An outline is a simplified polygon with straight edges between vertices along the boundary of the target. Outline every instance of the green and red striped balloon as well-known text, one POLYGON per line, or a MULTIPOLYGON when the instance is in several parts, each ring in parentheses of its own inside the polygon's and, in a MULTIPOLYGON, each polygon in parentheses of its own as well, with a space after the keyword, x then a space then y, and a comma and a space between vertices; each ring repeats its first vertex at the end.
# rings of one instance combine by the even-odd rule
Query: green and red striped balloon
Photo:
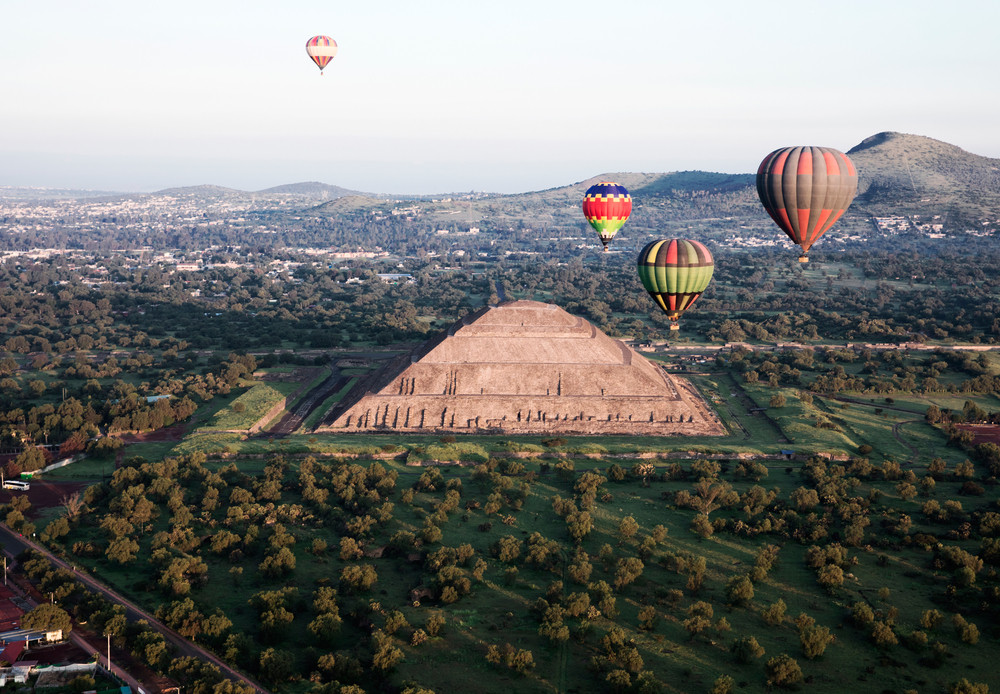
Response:
POLYGON ((761 163, 757 173, 756 183, 759 196, 764 207, 775 222, 802 250, 799 262, 808 262, 808 250, 846 211, 857 192, 858 180, 857 171, 849 158, 838 150, 824 147, 786 147, 770 153, 761 163))
POLYGON ((714 262, 711 253, 702 243, 692 240, 673 239, 654 241, 645 246, 639 254, 637 265, 639 277, 644 287, 671 321, 670 330, 678 330, 677 322, 681 314, 694 303, 710 283, 714 269, 714 262))

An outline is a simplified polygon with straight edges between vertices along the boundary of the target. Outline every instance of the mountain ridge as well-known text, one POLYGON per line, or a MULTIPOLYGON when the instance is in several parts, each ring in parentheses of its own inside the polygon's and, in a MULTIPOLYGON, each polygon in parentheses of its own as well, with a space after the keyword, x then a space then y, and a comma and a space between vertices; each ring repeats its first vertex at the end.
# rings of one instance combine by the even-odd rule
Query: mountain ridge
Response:
MULTIPOLYGON (((129 197, 172 196, 218 200, 277 196, 294 198, 300 210, 319 215, 333 215, 415 201, 440 215, 441 221, 472 222, 488 217, 514 218, 522 208, 533 207, 542 225, 575 219, 583 193, 593 182, 613 180, 629 188, 638 210, 644 205, 674 209, 679 214, 703 214, 715 208, 725 214, 746 213, 756 204, 755 173, 727 173, 693 170, 668 172, 607 172, 563 186, 511 194, 481 193, 443 193, 435 195, 408 195, 364 192, 316 181, 284 184, 252 192, 212 184, 172 187, 150 193, 110 193, 6 186, 0 189, 0 199, 129 197)), ((925 136, 885 130, 868 137, 846 151, 859 171, 859 191, 851 210, 870 216, 932 213, 963 224, 977 224, 995 214, 1000 205, 1000 160, 971 153, 957 146, 925 136)))

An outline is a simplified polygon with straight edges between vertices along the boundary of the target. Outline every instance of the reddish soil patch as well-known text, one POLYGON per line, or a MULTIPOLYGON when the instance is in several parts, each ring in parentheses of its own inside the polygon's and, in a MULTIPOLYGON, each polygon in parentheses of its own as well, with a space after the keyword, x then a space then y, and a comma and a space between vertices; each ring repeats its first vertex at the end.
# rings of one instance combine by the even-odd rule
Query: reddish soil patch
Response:
POLYGON ((71 642, 67 642, 55 645, 34 648, 23 657, 27 660, 36 660, 40 664, 50 664, 83 663, 89 661, 90 655, 71 642))
POLYGON ((28 491, 16 491, 4 489, 0 489, 0 504, 8 504, 15 495, 26 495, 31 503, 31 507, 26 514, 28 518, 37 518, 41 510, 59 506, 63 498, 68 496, 87 487, 87 483, 73 482, 58 482, 39 480, 30 480, 30 487, 28 491))
POLYGON ((957 424, 957 428, 963 431, 969 431, 974 435, 973 444, 978 445, 984 443, 992 443, 1000 445, 1000 425, 991 424, 987 425, 961 424, 957 424))
POLYGON ((195 420, 190 420, 159 429, 145 432, 122 434, 117 437, 126 445, 116 451, 115 469, 120 468, 124 460, 128 445, 147 442, 177 442, 181 441, 195 420))
POLYGON ((126 444, 148 442, 175 442, 183 439, 191 422, 182 422, 171 426, 151 431, 132 434, 123 434, 117 437, 126 444))

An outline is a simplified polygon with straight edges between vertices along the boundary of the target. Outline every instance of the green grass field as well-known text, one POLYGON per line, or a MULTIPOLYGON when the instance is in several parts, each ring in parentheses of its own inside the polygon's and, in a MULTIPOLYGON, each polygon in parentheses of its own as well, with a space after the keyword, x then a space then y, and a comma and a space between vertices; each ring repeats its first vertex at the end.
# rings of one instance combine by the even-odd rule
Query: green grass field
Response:
MULTIPOLYGON (((899 544, 874 525, 866 533, 866 543, 848 549, 848 579, 831 593, 817 584, 815 572, 805 564, 809 546, 831 542, 829 534, 814 542, 782 540, 779 533, 746 538, 729 529, 702 540, 688 529, 695 512, 671 504, 674 492, 693 489, 691 480, 606 482, 592 511, 594 528, 581 545, 594 563, 590 581, 614 582, 616 560, 638 554, 641 543, 658 524, 668 531, 643 562, 642 575, 634 584, 614 591, 615 607, 589 619, 565 617, 571 638, 554 642, 539 633, 540 616, 531 608, 542 598, 566 601, 572 593, 588 590, 566 574, 566 549, 542 567, 527 563, 524 541, 534 531, 569 548, 565 521, 553 513, 553 497, 572 498, 574 483, 540 467, 547 462, 526 460, 524 472, 535 474, 520 509, 504 503, 495 516, 480 509, 456 510, 437 522, 443 533, 441 540, 424 545, 424 551, 469 544, 488 565, 481 581, 473 581, 471 594, 449 604, 432 598, 415 607, 406 595, 412 587, 434 585, 434 570, 393 557, 342 560, 337 556, 338 526, 307 522, 289 525, 297 561, 291 584, 298 587, 305 605, 315 587, 334 582, 346 565, 373 565, 379 577, 374 589, 355 594, 341 588, 341 612, 358 608, 378 629, 393 610, 403 613, 407 623, 393 640, 405 657, 390 676, 393 683, 416 682, 435 691, 606 692, 605 671, 590 670, 586 664, 607 654, 600 640, 614 627, 621 628, 638 649, 642 666, 671 691, 707 691, 722 673, 735 677, 740 691, 765 690, 764 661, 782 652, 798 660, 810 691, 840 693, 847 685, 860 691, 942 691, 960 676, 998 686, 998 675, 982 657, 996 642, 984 617, 966 614, 982 631, 979 645, 963 644, 948 622, 954 610, 945 610, 946 623, 929 635, 949 652, 945 667, 916 664, 930 650, 913 652, 901 645, 876 649, 867 630, 851 623, 850 610, 855 602, 869 603, 878 615, 892 613, 893 629, 900 639, 918 628, 923 611, 939 607, 948 576, 932 566, 933 551, 899 544), (745 606, 729 605, 725 593, 729 580, 750 570, 760 546, 776 542, 780 548, 776 567, 754 583, 754 598, 745 606), (803 656, 794 619, 804 612, 836 636, 822 657, 812 660, 803 656), (535 666, 526 676, 485 662, 486 646, 506 643, 532 650, 535 666), (713 606, 712 626, 693 639, 684 626, 690 606, 701 601, 713 606), (728 650, 738 637, 753 635, 766 651, 762 660, 738 664, 728 650), (447 620, 440 636, 420 645, 411 645, 410 635, 436 613, 447 620), (692 589, 687 571, 675 568, 679 557, 704 557, 706 564, 701 587, 692 589), (490 548, 508 534, 523 544, 519 559, 502 562, 490 548), (786 619, 779 627, 766 623, 761 613, 780 598, 787 604, 786 619), (626 515, 636 519, 639 530, 633 538, 622 538, 617 528, 626 515), (639 629, 639 610, 652 606, 657 622, 651 630, 639 629), (331 549, 315 557, 307 551, 314 539, 324 539, 331 549), (609 546, 611 565, 603 566, 600 558, 603 545, 609 546), (516 579, 504 575, 510 566, 517 567, 516 579)), ((289 585, 291 579, 269 579, 254 568, 262 560, 270 530, 265 529, 260 543, 247 550, 240 578, 229 575, 233 562, 202 547, 193 551, 207 563, 210 581, 190 592, 197 604, 219 608, 234 621, 233 631, 257 634, 258 619, 246 602, 253 593, 289 585)), ((380 546, 396 531, 419 534, 445 490, 417 492, 411 505, 399 497, 424 471, 384 460, 378 464, 399 476, 391 500, 396 504, 391 523, 364 534, 366 548, 380 546)), ((99 558, 82 561, 100 577, 151 608, 174 598, 155 586, 158 570, 141 562, 120 566, 99 558)), ((851 492, 863 498, 875 489, 882 493, 874 514, 895 518, 901 511, 919 518, 919 501, 905 502, 895 494, 895 483, 869 479, 851 492)), ((315 649, 294 647, 312 616, 301 605, 288 631, 266 644, 294 652, 301 673, 311 671, 315 649)), ((786 500, 794 489, 808 484, 802 471, 774 460, 760 485, 786 500)), ((440 468, 444 481, 461 480, 461 502, 485 504, 493 485, 476 480, 470 467, 440 468)), ((364 658, 366 635, 347 620, 331 649, 364 658)), ((711 514, 718 522, 753 520, 738 503, 711 514)), ((161 504, 159 517, 137 538, 145 546, 156 532, 168 530, 168 512, 161 504)), ((105 533, 91 525, 81 525, 71 539, 100 543, 105 533)), ((755 483, 732 476, 732 466, 722 476, 737 494, 746 494, 755 483)), ((236 460, 239 468, 252 476, 262 474, 263 460, 236 460)), ((944 481, 934 496, 947 499, 957 492, 957 483, 944 481)), ((307 681, 273 685, 277 691, 306 691, 307 681)), ((990 499, 965 499, 966 511, 988 508, 990 499)), ((577 467, 607 471, 610 460, 596 460, 577 467)), ((284 491, 280 504, 301 503, 297 493, 284 491)), ((230 522, 227 526, 242 533, 249 525, 230 522)), ((294 463, 285 478, 291 484, 296 476, 294 463)), ((530 478, 513 476, 514 487, 530 478)), ((957 544, 975 551, 975 542, 957 544)))
POLYGON ((295 391, 301 384, 281 382, 257 383, 244 393, 231 402, 227 407, 220 409, 202 429, 206 431, 218 431, 247 430, 278 402, 295 391))
MULTIPOLYGON (((976 467, 978 494, 951 473, 967 452, 948 446, 944 433, 923 420, 929 404, 959 410, 969 398, 987 410, 1000 409, 997 395, 803 395, 800 388, 745 384, 737 373, 722 371, 690 377, 728 429, 721 437, 567 436, 559 443, 540 436, 341 434, 299 434, 281 438, 225 432, 218 423, 236 421, 232 404, 277 402, 284 390, 258 383, 177 444, 135 444, 125 454, 155 461, 166 455, 208 454, 202 470, 187 475, 191 546, 169 544, 170 557, 201 557, 210 579, 188 593, 205 612, 219 608, 233 621, 232 631, 254 639, 242 665, 255 675, 264 648, 286 651, 295 664, 292 679, 267 682, 279 694, 305 694, 334 675, 317 670, 319 654, 329 651, 371 667, 374 629, 384 629, 395 610, 408 623, 390 639, 404 657, 391 671, 365 677, 397 690, 410 682, 438 691, 601 692, 616 690, 608 680, 617 669, 604 638, 619 628, 643 662, 625 667, 631 691, 645 691, 639 680, 659 682, 659 691, 708 692, 720 675, 734 677, 734 692, 769 690, 765 662, 782 653, 795 658, 805 678, 800 688, 830 694, 846 691, 944 692, 961 677, 1000 688, 1000 677, 982 655, 997 648, 994 566, 981 569, 964 585, 938 555, 944 545, 973 554, 981 551, 978 521, 996 509, 996 489, 983 466, 976 467), (555 497, 583 502, 577 484, 588 470, 607 476, 590 511, 593 529, 579 545, 593 566, 588 580, 575 583, 569 565, 574 546, 566 520, 555 513, 555 497), (614 586, 621 559, 642 557, 641 577, 610 592, 614 600, 588 616, 562 614, 567 639, 545 636, 542 602, 566 606, 575 592, 599 601, 599 580, 614 586), (428 552, 468 544, 475 558, 457 568, 469 578, 476 558, 487 562, 480 579, 471 580, 469 595, 445 601, 440 574, 428 564, 428 552), (289 585, 299 588, 290 625, 277 633, 263 633, 250 596, 289 585), (321 645, 308 631, 313 590, 326 585, 337 587, 343 626, 332 642, 321 645), (728 582, 751 571, 761 547, 778 546, 777 564, 753 581, 753 599, 734 605, 727 597, 728 582), (844 547, 843 584, 824 588, 809 563, 810 547, 844 547), (293 536, 294 572, 271 578, 261 570, 279 525, 293 536), (508 643, 531 651, 535 665, 524 675, 486 661, 487 648, 508 643), (286 460, 282 481, 269 499, 228 503, 237 486, 261 495, 269 455, 286 460), (806 658, 795 621, 802 614, 834 637, 821 657, 806 658), (355 536, 369 550, 389 545, 397 533, 413 533, 413 538, 382 557, 340 558, 342 537, 355 536), (857 604, 869 605, 876 622, 885 622, 899 643, 876 646, 871 624, 861 624, 850 615, 857 604), (715 493, 695 485, 694 460, 710 454, 721 465, 715 493), (355 591, 339 579, 345 567, 373 566, 379 579, 370 590, 355 591), (855 456, 870 445, 871 474, 847 461, 806 468, 807 455, 855 456), (692 532, 693 504, 704 494, 714 500, 709 538, 692 532), (309 453, 320 457, 314 474, 324 502, 305 496, 299 472, 309 453), (913 499, 899 481, 918 486, 937 456, 946 460, 949 470, 913 499), (766 654, 743 664, 729 652, 738 637, 754 636, 766 654), (223 529, 245 536, 235 553, 211 550, 211 539, 223 529), (703 632, 689 633, 689 610, 704 602, 714 611, 703 632), (391 491, 363 490, 369 471, 382 469, 396 478, 391 491), (979 643, 964 643, 950 620, 958 613, 979 627, 979 643), (441 634, 420 644, 411 639, 433 614, 447 620, 441 634), (652 477, 610 480, 613 468, 628 470, 641 461, 655 465, 652 477), (203 482, 219 471, 220 508, 205 510, 203 482), (756 481, 738 475, 738 457, 755 457, 767 474, 756 481), (554 543, 547 561, 529 561, 533 532, 554 543), (927 501, 958 503, 947 520, 934 520, 921 509, 927 501), (386 516, 364 531, 351 530, 351 522, 378 512, 384 502, 393 504, 386 516), (509 535, 521 547, 517 559, 501 560, 497 542, 509 535), (766 622, 763 612, 780 599, 787 615, 778 625, 766 622), (945 615, 941 626, 923 630, 920 618, 933 608, 945 615), (901 464, 900 479, 884 479, 877 469, 885 460, 901 464), (459 506, 440 512, 448 488, 460 491, 459 506), (346 474, 362 486, 343 496, 338 476, 346 474), (428 587, 435 595, 414 605, 409 590, 428 587), (618 528, 626 517, 636 520, 636 536, 623 536, 618 528), (799 508, 796 498, 808 489, 818 492, 817 500, 799 508), (412 489, 425 476, 441 475, 434 488, 412 489), (472 468, 509 458, 492 472, 472 468), (442 536, 421 540, 429 522, 442 536), (666 528, 666 538, 652 540, 655 526, 666 528), (795 461, 778 457, 787 448, 796 452, 795 461), (769 405, 774 395, 785 397, 781 407, 769 405), (651 627, 639 615, 656 616, 651 627), (317 539, 328 549, 313 552, 317 539)), ((84 542, 101 549, 79 561, 126 594, 152 608, 179 598, 159 583, 163 566, 148 561, 155 537, 177 532, 163 491, 151 495, 158 512, 138 533, 140 557, 124 566, 104 557, 108 536, 98 525, 112 494, 61 543, 84 542)), ((107 461, 85 461, 64 479, 100 478, 107 461)), ((324 413, 347 387, 316 410, 324 413)))

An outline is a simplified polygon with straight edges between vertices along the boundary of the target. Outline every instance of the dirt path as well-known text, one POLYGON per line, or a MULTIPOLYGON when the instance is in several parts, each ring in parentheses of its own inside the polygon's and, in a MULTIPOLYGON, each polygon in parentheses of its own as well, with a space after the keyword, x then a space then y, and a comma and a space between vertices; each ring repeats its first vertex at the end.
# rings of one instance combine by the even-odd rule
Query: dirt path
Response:
POLYGON ((268 436, 284 436, 292 433, 301 427, 304 422, 315 409, 324 403, 326 399, 340 390, 348 379, 340 374, 340 368, 331 365, 331 375, 303 397, 295 406, 294 410, 286 413, 277 423, 260 434, 268 436))
POLYGON ((918 448, 907 441, 901 433, 901 428, 904 424, 923 421, 922 419, 914 419, 910 420, 903 420, 894 424, 892 428, 892 433, 896 440, 911 451, 911 457, 905 463, 911 465, 915 464, 919 457, 920 452, 918 448))
POLYGON ((923 411, 909 409, 884 403, 874 402, 867 400, 836 395, 825 395, 821 393, 814 393, 814 395, 818 395, 832 400, 886 410, 891 410, 911 414, 924 415, 923 411))

